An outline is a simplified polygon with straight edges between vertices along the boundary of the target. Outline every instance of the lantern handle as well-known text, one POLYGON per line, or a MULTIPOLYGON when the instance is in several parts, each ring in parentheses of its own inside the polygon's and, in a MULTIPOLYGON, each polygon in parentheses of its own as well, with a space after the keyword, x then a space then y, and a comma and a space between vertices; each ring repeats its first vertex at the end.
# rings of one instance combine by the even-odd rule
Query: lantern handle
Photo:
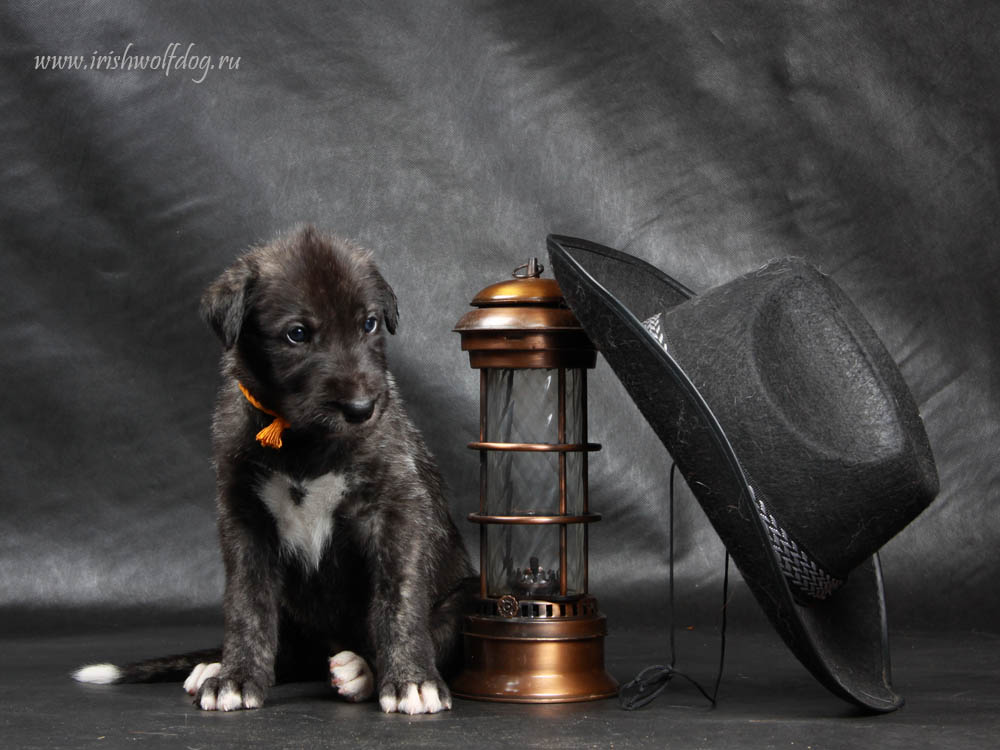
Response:
POLYGON ((540 263, 537 258, 532 258, 529 262, 521 265, 516 268, 513 273, 513 278, 536 278, 540 277, 545 267, 540 263))

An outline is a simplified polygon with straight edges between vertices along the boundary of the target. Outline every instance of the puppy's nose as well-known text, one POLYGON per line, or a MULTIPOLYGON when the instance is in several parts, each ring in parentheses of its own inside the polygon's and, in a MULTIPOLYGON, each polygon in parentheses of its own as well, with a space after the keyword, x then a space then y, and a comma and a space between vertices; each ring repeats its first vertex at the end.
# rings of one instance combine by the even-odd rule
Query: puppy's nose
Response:
POLYGON ((346 420, 352 423, 359 423, 367 421, 373 414, 375 404, 374 400, 353 400, 355 401, 340 402, 339 406, 343 413, 346 420))

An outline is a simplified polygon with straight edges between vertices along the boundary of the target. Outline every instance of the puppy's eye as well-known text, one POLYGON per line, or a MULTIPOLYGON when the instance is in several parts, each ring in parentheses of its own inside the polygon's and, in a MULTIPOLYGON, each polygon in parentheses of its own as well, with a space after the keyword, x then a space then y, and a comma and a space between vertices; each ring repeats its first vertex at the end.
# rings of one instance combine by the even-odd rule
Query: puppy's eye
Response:
POLYGON ((368 317, 365 321, 364 325, 364 329, 365 333, 370 334, 375 333, 378 329, 379 322, 377 316, 372 315, 368 317))
POLYGON ((309 340, 310 336, 309 330, 304 326, 300 324, 295 324, 288 328, 285 333, 286 339, 293 344, 301 344, 306 342, 309 340))

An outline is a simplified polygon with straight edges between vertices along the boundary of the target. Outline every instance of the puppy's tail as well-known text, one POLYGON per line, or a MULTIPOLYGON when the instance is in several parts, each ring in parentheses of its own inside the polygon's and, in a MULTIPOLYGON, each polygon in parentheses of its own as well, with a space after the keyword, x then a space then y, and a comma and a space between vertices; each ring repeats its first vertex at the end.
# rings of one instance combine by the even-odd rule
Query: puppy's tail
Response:
POLYGON ((122 666, 106 663, 83 666, 72 674, 73 679, 83 683, 98 684, 141 683, 184 681, 194 667, 202 663, 220 662, 222 652, 221 648, 214 648, 140 661, 122 666))

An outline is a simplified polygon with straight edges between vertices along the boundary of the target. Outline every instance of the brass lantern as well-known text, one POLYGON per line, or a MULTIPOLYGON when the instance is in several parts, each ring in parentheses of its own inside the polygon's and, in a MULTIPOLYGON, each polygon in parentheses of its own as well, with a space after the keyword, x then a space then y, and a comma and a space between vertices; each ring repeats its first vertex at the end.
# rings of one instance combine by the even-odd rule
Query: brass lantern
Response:
POLYGON ((454 694, 475 699, 539 703, 581 701, 615 695, 618 683, 604 670, 605 619, 588 590, 588 527, 601 517, 588 509, 588 454, 601 448, 587 439, 586 375, 596 362, 596 350, 567 306, 555 280, 541 277, 542 268, 536 259, 514 271, 514 278, 485 287, 472 301, 474 308, 455 325, 472 367, 480 372, 480 436, 468 446, 480 453, 480 508, 468 518, 480 527, 480 573, 478 599, 464 621, 464 668, 453 684, 454 694))

